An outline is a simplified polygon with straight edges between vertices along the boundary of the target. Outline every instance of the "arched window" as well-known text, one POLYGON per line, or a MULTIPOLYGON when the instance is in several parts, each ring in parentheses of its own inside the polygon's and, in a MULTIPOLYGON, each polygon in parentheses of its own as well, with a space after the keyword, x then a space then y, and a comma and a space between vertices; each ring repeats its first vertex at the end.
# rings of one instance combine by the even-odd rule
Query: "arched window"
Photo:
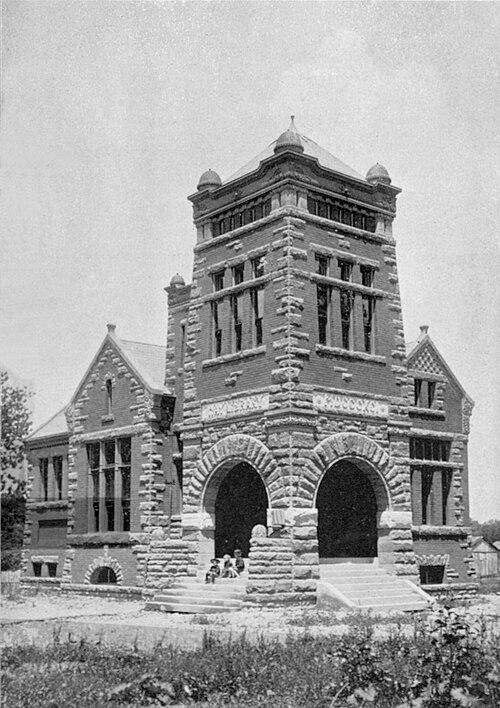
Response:
POLYGON ((112 409, 113 387, 112 380, 107 378, 106 383, 106 415, 111 416, 113 411, 112 409))
POLYGON ((111 568, 107 566, 103 566, 95 569, 92 574, 90 580, 90 584, 117 584, 117 577, 115 571, 111 568))

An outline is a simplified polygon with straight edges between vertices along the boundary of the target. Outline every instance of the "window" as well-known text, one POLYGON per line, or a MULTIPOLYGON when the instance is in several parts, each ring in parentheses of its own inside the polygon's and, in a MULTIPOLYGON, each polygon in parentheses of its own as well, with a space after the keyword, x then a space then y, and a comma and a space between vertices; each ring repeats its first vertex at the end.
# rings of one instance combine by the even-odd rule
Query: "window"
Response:
POLYGON ((247 224, 251 223, 268 215, 271 213, 271 200, 269 196, 263 196, 250 201, 243 205, 229 209, 217 215, 212 221, 212 231, 213 237, 215 237, 247 224))
POLYGON ((55 498, 59 500, 63 499, 63 456, 57 456, 52 458, 53 464, 55 487, 55 498))
POLYGON ((261 346, 263 342, 263 323, 264 301, 264 289, 262 288, 252 290, 251 295, 253 319, 252 345, 255 347, 261 346))
POLYGON ((213 275, 213 281, 214 291, 219 291, 223 289, 224 287, 224 270, 221 270, 213 275))
POLYGON ((104 440, 102 443, 92 443, 87 445, 87 454, 89 466, 89 496, 90 500, 89 519, 89 530, 96 532, 119 531, 130 531, 131 473, 131 438, 104 440))
POLYGON ((427 566, 421 565, 419 567, 420 581, 422 585, 435 584, 443 584, 445 565, 435 565, 427 566))
POLYGON ((372 288, 374 283, 374 268, 366 266, 360 266, 361 277, 361 281, 363 286, 372 288))
POLYGON ((100 531, 100 516, 99 512, 100 500, 100 447, 99 443, 87 444, 87 453, 91 486, 90 494, 91 502, 91 521, 90 525, 92 530, 97 532, 100 531))
POLYGON ((327 256, 320 254, 316 254, 315 258, 317 263, 317 274, 324 276, 328 276, 329 272, 329 259, 327 256))
POLYGON ((48 572, 48 576, 51 577, 56 577, 57 575, 57 563, 55 563, 49 562, 51 563, 47 563, 48 572))
POLYGON ((44 501, 48 501, 49 497, 48 472, 48 466, 49 462, 48 458, 40 458, 39 461, 40 481, 40 485, 41 499, 44 501))
POLYGON ((244 279, 244 265, 243 263, 233 267, 233 284, 236 285, 243 283, 244 279))
POLYGON ((91 584, 117 584, 117 579, 115 571, 111 568, 106 566, 102 566, 94 570, 91 576, 90 581, 91 584))
POLYGON ((449 517, 448 510, 450 494, 452 482, 452 470, 447 469, 441 470, 442 482, 442 524, 447 525, 449 521, 449 517))
POLYGON ((347 349, 352 349, 352 316, 354 297, 353 293, 348 290, 342 290, 340 293, 340 303, 341 325, 342 348, 347 349))
POLYGON ((264 274, 264 257, 260 255, 259 257, 252 259, 251 262, 253 277, 256 278, 262 277, 264 274))
POLYGON ((340 279, 347 282, 350 282, 352 277, 352 263, 345 261, 339 260, 338 262, 340 273, 340 279))
POLYGON ((216 301, 211 304, 212 326, 212 348, 213 356, 217 357, 221 356, 222 352, 222 331, 219 320, 219 313, 220 301, 216 301))
POLYGON ((362 299, 363 324, 364 346, 364 351, 367 353, 374 353, 374 343, 373 330, 375 306, 375 299, 368 296, 363 296, 362 299))
POLYGON ((242 347, 242 332, 241 309, 241 296, 231 296, 231 308, 233 327, 233 347, 234 351, 241 351, 242 347))
POLYGON ((414 381, 414 403, 415 407, 418 407, 432 409, 435 403, 436 389, 436 382, 423 379, 415 378, 414 381))
POLYGON ((32 562, 33 568, 33 575, 36 577, 41 577, 42 573, 42 563, 40 562, 32 562))
POLYGON ((108 378, 105 383, 106 389, 106 416, 112 416, 113 410, 112 406, 113 398, 113 387, 112 380, 108 378))
POLYGON ((422 524, 425 525, 431 523, 432 511, 432 502, 433 480, 434 474, 432 469, 423 468, 421 474, 422 474, 421 481, 421 498, 422 520, 422 524))
POLYGON ((330 329, 329 324, 330 305, 331 295, 331 288, 323 284, 317 284, 317 301, 318 323, 318 342, 322 345, 330 345, 329 336, 330 329))
POLYGON ((366 210, 352 205, 345 201, 332 198, 318 193, 308 195, 307 206, 309 213, 327 219, 343 223, 364 230, 375 232, 375 214, 366 210))
POLYGON ((428 438, 418 438, 410 438, 410 457, 413 459, 439 461, 449 461, 450 449, 451 444, 449 440, 443 440, 428 438))

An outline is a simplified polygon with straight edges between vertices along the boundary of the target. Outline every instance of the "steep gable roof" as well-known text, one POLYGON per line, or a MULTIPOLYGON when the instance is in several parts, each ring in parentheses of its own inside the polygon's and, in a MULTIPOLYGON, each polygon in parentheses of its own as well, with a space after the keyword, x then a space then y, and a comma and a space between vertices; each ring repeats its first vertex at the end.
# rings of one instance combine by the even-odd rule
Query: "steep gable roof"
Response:
MULTIPOLYGON (((452 371, 435 344, 427 332, 427 328, 423 328, 423 335, 415 342, 406 344, 408 368, 411 369, 413 364, 417 364, 418 360, 425 362, 427 361, 431 368, 441 368, 442 372, 434 371, 430 373, 442 373, 455 384, 467 401, 474 405, 474 401, 467 393, 457 378, 452 371)), ((416 365, 416 370, 421 370, 416 365)))

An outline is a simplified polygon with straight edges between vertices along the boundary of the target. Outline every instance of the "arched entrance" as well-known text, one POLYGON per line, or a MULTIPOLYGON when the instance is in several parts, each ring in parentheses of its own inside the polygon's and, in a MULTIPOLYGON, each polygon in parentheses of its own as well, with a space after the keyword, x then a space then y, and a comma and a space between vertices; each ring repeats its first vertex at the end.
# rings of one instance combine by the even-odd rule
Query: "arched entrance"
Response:
POLYGON ((248 557, 251 532, 252 528, 258 524, 267 525, 267 493, 262 479, 252 466, 245 462, 240 462, 231 468, 223 478, 218 488, 215 500, 215 557, 221 557, 228 552, 232 556, 236 548, 241 549, 243 557, 248 557))
POLYGON ((381 500, 377 503, 381 490, 377 489, 376 474, 366 463, 352 459, 344 459, 335 463, 328 469, 319 486, 316 499, 316 504, 318 511, 318 531, 319 555, 321 559, 350 558, 372 558, 377 556, 377 517, 384 510, 379 508, 381 500))

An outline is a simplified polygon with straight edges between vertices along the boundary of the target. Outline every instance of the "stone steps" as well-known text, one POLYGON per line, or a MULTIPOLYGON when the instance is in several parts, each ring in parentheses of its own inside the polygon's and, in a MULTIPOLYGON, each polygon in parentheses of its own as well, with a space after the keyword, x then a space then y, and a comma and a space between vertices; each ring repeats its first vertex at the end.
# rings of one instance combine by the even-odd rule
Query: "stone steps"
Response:
POLYGON ((364 611, 386 612, 411 611, 427 609, 432 601, 430 597, 417 586, 408 580, 391 575, 384 570, 374 565, 353 563, 348 562, 320 566, 320 580, 318 584, 317 599, 318 608, 328 607, 340 603, 347 607, 364 611))
POLYGON ((203 576, 199 575, 198 577, 180 579, 175 585, 160 592, 151 600, 146 603, 146 610, 160 610, 158 611, 197 614, 237 611, 241 608, 246 592, 246 577, 232 579, 228 578, 219 578, 214 584, 206 583, 203 576))

